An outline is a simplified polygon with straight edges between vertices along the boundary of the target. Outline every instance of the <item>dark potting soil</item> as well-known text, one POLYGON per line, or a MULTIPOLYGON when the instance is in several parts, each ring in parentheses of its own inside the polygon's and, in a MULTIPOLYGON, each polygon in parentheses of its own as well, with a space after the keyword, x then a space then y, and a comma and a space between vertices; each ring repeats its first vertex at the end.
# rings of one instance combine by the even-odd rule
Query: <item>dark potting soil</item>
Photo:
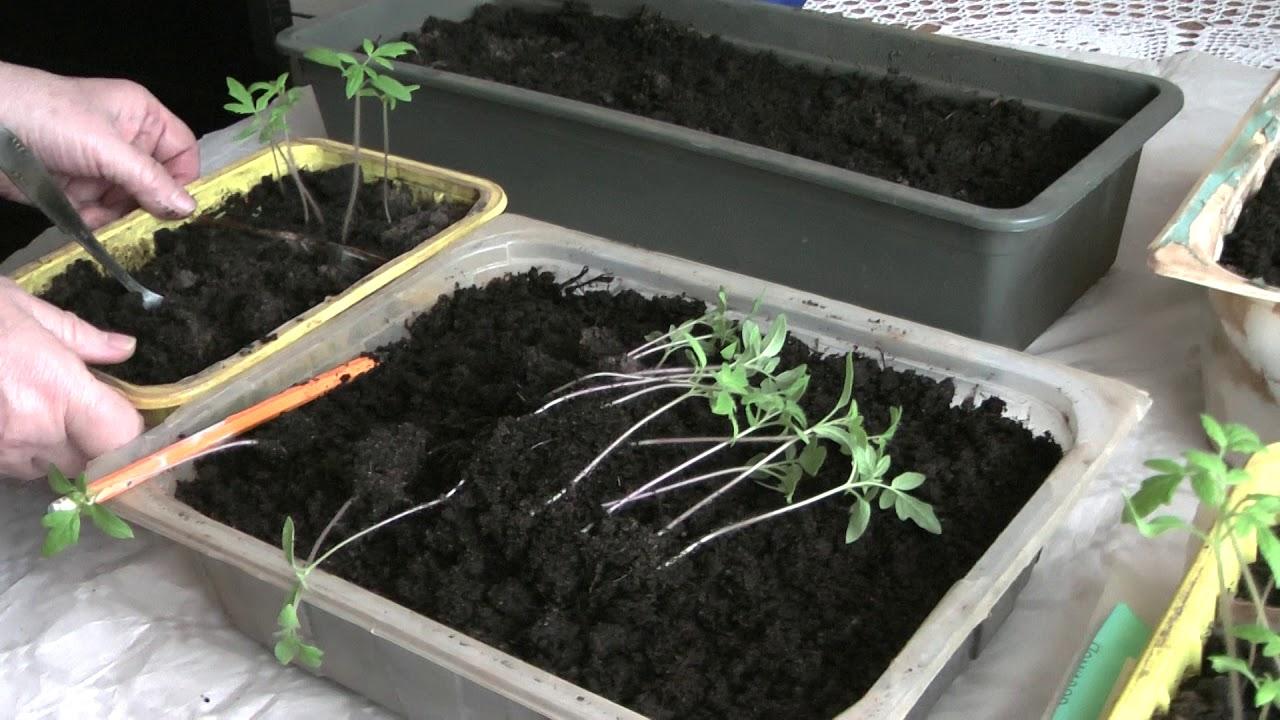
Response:
POLYGON ((463 23, 428 17, 419 32, 404 35, 419 51, 404 59, 436 68, 603 106, 757 145, 985 206, 1005 208, 1026 204, 1100 144, 1110 132, 1068 116, 1052 122, 1017 101, 942 99, 905 78, 823 72, 787 64, 773 54, 747 50, 646 11, 622 19, 595 15, 585 5, 571 2, 552 12, 483 4, 463 23))
MULTIPOLYGON (((143 311, 138 299, 86 261, 79 261, 54 281, 41 297, 100 327, 138 337, 136 355, 108 371, 126 381, 144 384, 173 383, 231 356, 299 314, 354 284, 379 265, 337 260, 323 243, 308 247, 247 232, 203 225, 197 221, 156 233, 156 256, 134 274, 141 283, 167 298, 157 311, 143 311)), ((348 244, 389 261, 464 217, 471 205, 452 201, 415 200, 408 189, 394 185, 390 205, 393 222, 388 226, 379 181, 362 186, 348 244)), ((231 197, 216 212, 217 216, 262 229, 321 235, 318 226, 306 227, 293 182, 266 179, 244 194, 231 197)), ((351 165, 303 175, 305 184, 325 211, 324 237, 339 242, 343 217, 350 192, 351 165)))
MULTIPOLYGON (((1185 677, 1171 700, 1167 713, 1154 715, 1153 720, 1233 720, 1231 701, 1231 680, 1227 675, 1215 672, 1209 660, 1212 656, 1226 654, 1227 647, 1220 630, 1215 630, 1204 645, 1202 665, 1198 674, 1185 677)), ((1247 680, 1242 679, 1239 685, 1245 697, 1242 707, 1244 720, 1257 720, 1260 714, 1253 701, 1253 689, 1247 680)), ((1252 668, 1261 676, 1270 668, 1270 660, 1259 655, 1252 668)), ((1248 651, 1244 643, 1238 643, 1238 653, 1242 656, 1248 651)))
MULTIPOLYGON (((342 504, 354 500, 325 547, 416 502, 432 499, 465 481, 451 501, 359 540, 333 557, 327 570, 655 719, 828 718, 862 697, 950 586, 965 574, 1060 461, 1060 446, 1003 416, 999 399, 953 406, 954 385, 884 368, 875 359, 857 359, 855 396, 872 432, 885 428, 891 404, 904 407, 903 423, 890 447, 895 473, 910 467, 929 476, 917 495, 935 506, 944 534, 936 537, 878 510, 864 538, 846 546, 847 507, 833 501, 766 522, 720 540, 665 570, 657 567, 694 538, 714 527, 784 506, 777 492, 744 482, 675 537, 654 532, 703 493, 679 491, 606 518, 599 505, 688 457, 689 448, 624 447, 550 508, 543 505, 623 429, 671 397, 657 393, 617 407, 605 407, 598 396, 532 415, 554 389, 589 372, 611 367, 647 333, 703 312, 702 303, 591 288, 565 290, 550 274, 533 271, 454 292, 412 323, 410 338, 380 351, 380 367, 254 433, 263 444, 200 460, 195 479, 180 486, 177 497, 207 515, 276 545, 286 515, 295 518, 299 552, 304 555, 342 504)), ((806 401, 810 413, 825 413, 840 393, 844 359, 817 355, 793 339, 784 350, 784 366, 807 360, 814 379, 806 401)), ((686 402, 641 432, 643 437, 724 433, 726 427, 701 405, 686 402)), ((849 467, 833 452, 811 491, 841 482, 849 467)), ((721 467, 744 460, 739 453, 727 455, 721 467)))
POLYGON ((1224 238, 1223 250, 1220 260, 1223 265, 1247 278, 1260 280, 1271 286, 1280 286, 1280 172, 1273 165, 1257 194, 1246 202, 1234 230, 1224 238))

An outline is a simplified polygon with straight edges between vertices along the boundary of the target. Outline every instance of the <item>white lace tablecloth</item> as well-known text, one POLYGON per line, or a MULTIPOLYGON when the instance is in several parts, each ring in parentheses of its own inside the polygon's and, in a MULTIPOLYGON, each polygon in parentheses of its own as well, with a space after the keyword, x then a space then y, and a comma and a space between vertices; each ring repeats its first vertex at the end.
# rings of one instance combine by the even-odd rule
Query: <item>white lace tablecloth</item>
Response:
POLYGON ((1197 51, 1260 68, 1280 68, 1280 0, 807 0, 804 8, 998 44, 1099 52, 1125 58, 1158 61, 1180 52, 1197 51))
MULTIPOLYGON (((1143 459, 1176 453, 1199 442, 1196 414, 1203 408, 1196 346, 1207 319, 1203 293, 1193 286, 1156 277, 1145 266, 1145 246, 1173 211, 1272 74, 1194 53, 1159 62, 1089 56, 1094 61, 1161 74, 1183 86, 1187 108, 1145 149, 1116 266, 1029 350, 1034 353, 1137 385, 1151 393, 1155 407, 1052 538, 1011 616, 982 656, 947 690, 932 716, 940 720, 1035 720, 1054 699, 1054 690, 1090 631, 1091 618, 1104 587, 1151 618, 1168 599, 1181 570, 1185 544, 1170 537, 1154 545, 1141 540, 1130 527, 1117 527, 1121 490, 1131 490, 1141 478, 1143 459)), ((204 578, 176 546, 143 531, 133 542, 107 541, 90 529, 79 546, 53 561, 40 560, 40 516, 51 495, 43 486, 0 485, 0 718, 209 718, 246 720, 261 718, 382 718, 385 713, 331 683, 277 664, 269 652, 232 630, 204 578)), ((227 143, 232 129, 203 139, 205 171, 227 163, 243 151, 227 143)), ((59 238, 49 234, 0 268, 2 272, 58 244, 59 238)), ((294 120, 318 128, 313 114, 294 120)), ((1177 508, 1189 513, 1190 498, 1183 495, 1177 508)), ((903 1, 903 7, 918 7, 929 0, 903 1)))

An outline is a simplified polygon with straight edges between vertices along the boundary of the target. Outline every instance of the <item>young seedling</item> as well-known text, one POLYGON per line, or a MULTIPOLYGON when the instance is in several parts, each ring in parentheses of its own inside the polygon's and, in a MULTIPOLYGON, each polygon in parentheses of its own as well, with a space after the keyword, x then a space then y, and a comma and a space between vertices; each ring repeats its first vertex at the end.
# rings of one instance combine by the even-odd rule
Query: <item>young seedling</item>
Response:
MULTIPOLYGON (((130 539, 134 536, 131 528, 115 514, 101 504, 100 497, 106 490, 90 491, 84 473, 71 482, 58 468, 51 466, 48 478, 49 486, 61 496, 50 504, 47 513, 42 517, 41 524, 48 530, 41 553, 47 557, 54 555, 77 543, 80 533, 82 516, 87 513, 92 523, 107 535, 119 539, 130 539)), ((189 456, 179 463, 167 467, 175 467, 227 449, 256 445, 256 440, 247 439, 225 442, 189 456)))
POLYGON ((1133 524, 1144 537, 1152 538, 1172 530, 1183 530, 1201 539, 1211 550, 1216 561, 1219 590, 1219 620, 1223 626, 1227 653, 1209 658, 1214 671, 1230 676, 1232 716, 1237 720, 1245 718, 1241 680, 1247 680, 1254 688, 1254 705, 1262 709, 1259 717, 1265 719, 1273 708, 1280 705, 1280 636, 1268 622, 1265 600, 1248 568, 1239 540, 1251 533, 1256 535, 1258 549, 1274 576, 1280 578, 1280 541, 1273 528, 1280 513, 1280 496, 1260 493, 1252 494, 1232 503, 1231 488, 1249 479, 1245 470, 1228 466, 1228 456, 1235 454, 1251 455, 1264 449, 1256 433, 1240 424, 1222 424, 1208 415, 1201 416, 1202 426, 1217 452, 1186 451, 1183 461, 1159 459, 1148 461, 1145 466, 1158 473, 1146 479, 1134 495, 1125 499, 1124 522, 1133 524), (1170 504, 1178 487, 1187 482, 1201 503, 1217 512, 1217 521, 1207 534, 1178 517, 1169 515, 1150 516, 1161 507, 1170 504), (1236 625, 1230 607, 1233 598, 1227 586, 1223 561, 1233 556, 1240 568, 1256 618, 1254 623, 1236 625), (1274 671, 1257 673, 1252 669, 1258 655, 1268 658, 1274 671), (1240 657, 1237 640, 1251 646, 1247 657, 1240 657))
POLYGON ((635 446, 707 444, 711 446, 653 478, 626 496, 604 503, 606 514, 614 515, 633 503, 720 478, 730 478, 659 531, 666 534, 749 478, 773 480, 769 486, 785 495, 788 506, 714 531, 686 548, 671 563, 722 535, 841 494, 852 496, 846 542, 853 542, 865 532, 874 502, 933 533, 942 531, 931 506, 908 494, 925 482, 923 474, 908 472, 886 481, 891 461, 884 451, 900 423, 901 409, 891 409, 891 426, 878 436, 868 436, 853 397, 853 356, 846 357, 846 378, 838 403, 823 419, 810 426, 800 403, 811 379, 804 364, 778 373, 787 333, 785 316, 777 316, 767 333, 750 317, 738 322, 729 318, 725 293, 720 291, 717 307, 704 315, 654 335, 626 356, 631 363, 660 353, 656 367, 640 371, 595 373, 561 388, 557 393, 593 380, 604 382, 559 396, 537 411, 542 412, 572 398, 626 388, 630 393, 609 403, 616 406, 652 392, 679 390, 681 394, 626 429, 546 504, 559 500, 640 429, 687 399, 702 399, 714 415, 726 418, 731 433, 725 437, 663 438, 633 442, 635 446), (830 443, 851 459, 849 477, 841 485, 793 504, 796 489, 803 478, 816 476, 825 462, 830 443), (732 446, 748 443, 771 444, 775 447, 740 466, 714 470, 683 479, 683 472, 732 446), (662 367, 668 358, 681 353, 689 365, 673 368, 662 367))
POLYGON ((79 542, 82 515, 87 514, 94 525, 105 534, 115 539, 132 539, 134 535, 131 528, 114 513, 96 502, 87 490, 85 474, 81 474, 71 481, 57 468, 51 466, 48 477, 49 486, 62 497, 51 504, 47 513, 42 517, 41 524, 47 531, 41 554, 48 558, 79 542))
POLYGON ((388 197, 390 140, 389 135, 389 112, 400 102, 409 102, 413 92, 419 89, 419 85, 405 85, 374 67, 389 69, 393 67, 391 60, 416 50, 412 44, 405 42, 393 42, 377 46, 368 38, 361 43, 366 58, 361 62, 353 54, 321 48, 307 50, 305 57, 314 62, 337 69, 345 80, 345 95, 353 104, 353 168, 351 192, 343 222, 342 242, 347 242, 361 180, 360 150, 361 144, 361 97, 376 97, 382 105, 384 141, 383 203, 387 221, 391 222, 388 197))
MULTIPOLYGON (((777 317, 766 335, 754 320, 746 319, 737 328, 739 337, 721 348, 703 345, 710 333, 701 333, 696 329, 701 323, 712 329, 721 326, 720 312, 714 311, 709 315, 676 328, 628 354, 634 359, 662 351, 664 359, 682 349, 691 365, 669 372, 660 366, 650 371, 597 374, 591 377, 611 377, 612 382, 555 399, 536 412, 543 412, 571 397, 640 385, 639 389, 611 402, 615 406, 655 392, 679 389, 683 392, 624 431, 548 501, 548 505, 558 501, 638 431, 664 414, 687 400, 701 399, 707 402, 712 413, 727 418, 733 429, 733 437, 717 444, 670 472, 675 473, 728 447, 738 440, 779 423, 805 422, 798 401, 808 384, 807 368, 793 370, 774 376, 787 334, 785 316, 777 317), (749 425, 746 430, 741 430, 738 415, 739 408, 745 409, 749 425), (767 383, 761 392, 751 382, 761 374, 767 383), (708 349, 717 353, 722 361, 718 364, 709 364, 708 349)), ((643 492, 668 475, 663 475, 636 492, 643 492)))
POLYGON ((321 649, 306 642, 303 637, 300 616, 302 598, 310 574, 328 559, 347 546, 372 533, 416 513, 438 506, 453 497, 466 484, 464 479, 438 498, 412 507, 387 518, 348 537, 335 545, 317 558, 317 554, 327 537, 351 505, 354 498, 347 501, 341 506, 317 538, 306 561, 299 562, 295 553, 295 527, 291 517, 286 517, 283 527, 281 545, 284 557, 294 575, 294 582, 277 617, 277 641, 274 647, 275 658, 284 666, 296 661, 314 670, 320 667, 324 654, 321 649))
POLYGON ((320 224, 324 224, 323 213, 319 204, 306 187, 292 151, 291 136, 288 120, 289 113, 299 100, 298 89, 287 87, 288 73, 282 73, 273 83, 257 82, 247 87, 232 77, 226 77, 228 92, 233 101, 223 107, 233 113, 253 117, 252 125, 240 133, 236 139, 246 139, 256 135, 259 143, 270 145, 278 177, 280 173, 277 155, 284 158, 288 171, 296 187, 303 210, 304 222, 309 224, 312 211, 320 224), (285 140, 282 151, 280 139, 285 140))

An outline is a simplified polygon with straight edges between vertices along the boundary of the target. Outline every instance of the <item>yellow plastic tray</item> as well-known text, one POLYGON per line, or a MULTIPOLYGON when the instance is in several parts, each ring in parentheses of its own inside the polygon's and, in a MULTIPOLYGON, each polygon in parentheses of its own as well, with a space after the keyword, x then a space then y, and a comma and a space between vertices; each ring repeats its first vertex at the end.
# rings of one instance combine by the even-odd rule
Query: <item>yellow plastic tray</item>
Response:
MULTIPOLYGON (((151 425, 177 408, 223 384, 298 341, 371 294, 438 253, 459 238, 501 214, 508 203, 503 189, 487 180, 392 156, 389 165, 389 176, 404 183, 421 198, 430 195, 475 203, 463 219, 380 267, 338 295, 315 306, 264 336, 271 340, 259 340, 230 357, 177 382, 155 385, 136 385, 96 370, 103 380, 120 390, 143 414, 151 425)), ((249 190, 267 176, 277 176, 277 166, 266 149, 187 187, 198 203, 197 214, 217 208, 227 197, 249 190)), ((144 264, 154 254, 154 234, 160 229, 180 226, 189 220, 163 221, 139 210, 97 232, 99 240, 130 270, 144 264)), ((90 257, 78 244, 70 244, 11 273, 14 280, 27 291, 38 294, 73 263, 90 257)), ((292 146, 298 165, 305 170, 323 170, 351 162, 352 146, 318 138, 293 141, 292 146)), ((382 177, 383 154, 361 149, 361 166, 368 177, 382 177)))
MULTIPOLYGON (((1198 553, 1128 680, 1105 717, 1109 720, 1148 720, 1157 712, 1166 710, 1184 677, 1199 671, 1202 661, 1202 649, 1216 619, 1219 582, 1213 551, 1205 545, 1198 553)), ((1253 458, 1247 467, 1251 480, 1236 486, 1232 499, 1237 501, 1251 493, 1280 494, 1280 442, 1253 458)), ((1241 569, 1231 553, 1223 558, 1224 576, 1230 589, 1234 590, 1241 576, 1241 569)), ((1256 556, 1256 541, 1251 535, 1241 540, 1242 551, 1251 562, 1256 556)))

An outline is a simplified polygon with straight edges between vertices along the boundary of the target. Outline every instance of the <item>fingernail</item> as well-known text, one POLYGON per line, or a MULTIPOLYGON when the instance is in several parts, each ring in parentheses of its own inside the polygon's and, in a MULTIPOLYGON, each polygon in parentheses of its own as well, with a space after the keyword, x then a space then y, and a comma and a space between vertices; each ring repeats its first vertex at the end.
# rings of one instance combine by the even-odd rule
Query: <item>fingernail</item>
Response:
POLYGON ((169 205, 176 215, 184 217, 194 212, 197 206, 196 202, 192 196, 183 190, 178 190, 171 196, 169 205))
POLYGON ((107 333, 107 343, 113 350, 122 351, 132 351, 135 347, 136 343, 136 339, 130 336, 116 333, 107 333))

